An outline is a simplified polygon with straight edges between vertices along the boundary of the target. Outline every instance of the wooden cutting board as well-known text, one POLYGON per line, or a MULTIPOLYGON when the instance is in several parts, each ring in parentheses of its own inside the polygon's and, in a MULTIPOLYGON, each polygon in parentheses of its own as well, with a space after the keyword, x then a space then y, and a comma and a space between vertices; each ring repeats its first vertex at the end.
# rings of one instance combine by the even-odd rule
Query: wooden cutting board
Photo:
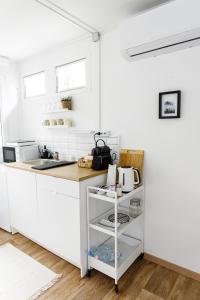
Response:
POLYGON ((139 150, 125 149, 121 149, 120 152, 120 159, 119 163, 121 167, 126 167, 131 166, 138 169, 140 173, 140 177, 142 174, 143 167, 144 155, 144 150, 139 150))

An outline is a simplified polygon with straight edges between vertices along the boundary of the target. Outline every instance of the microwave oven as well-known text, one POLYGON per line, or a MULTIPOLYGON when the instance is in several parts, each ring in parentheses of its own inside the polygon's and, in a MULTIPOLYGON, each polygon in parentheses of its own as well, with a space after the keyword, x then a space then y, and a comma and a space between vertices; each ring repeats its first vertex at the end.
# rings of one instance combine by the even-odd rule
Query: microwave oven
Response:
POLYGON ((30 160, 38 159, 39 157, 39 149, 37 144, 33 144, 35 145, 20 145, 15 146, 17 145, 10 146, 12 145, 7 146, 3 146, 3 160, 5 163, 18 162, 22 162, 30 160))

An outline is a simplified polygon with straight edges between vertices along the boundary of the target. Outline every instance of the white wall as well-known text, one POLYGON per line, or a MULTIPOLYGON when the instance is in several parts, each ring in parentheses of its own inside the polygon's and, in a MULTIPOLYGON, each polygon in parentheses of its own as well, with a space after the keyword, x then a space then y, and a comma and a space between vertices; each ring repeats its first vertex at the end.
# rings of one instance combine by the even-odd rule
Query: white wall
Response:
POLYGON ((145 252, 149 253, 171 262, 200 273, 200 192, 199 187, 200 145, 199 135, 200 121, 200 47, 195 48, 132 63, 125 61, 120 53, 119 38, 119 31, 115 30, 104 35, 102 41, 102 126, 116 132, 121 135, 122 148, 141 148, 145 150, 146 221, 145 232, 145 252), (176 89, 182 90, 182 104, 181 119, 163 120, 158 120, 158 92, 176 89))
MULTIPOLYGON (((98 130, 100 121, 99 110, 99 43, 92 42, 91 38, 87 38, 71 43, 67 43, 38 55, 20 63, 19 67, 21 90, 21 126, 22 138, 33 138, 43 145, 45 144, 49 150, 53 152, 58 151, 61 159, 76 159, 89 153, 94 146, 94 142, 93 135, 83 134, 77 134, 77 131, 90 131, 98 130), (86 57, 87 59, 87 88, 82 90, 72 91, 61 93, 56 93, 56 86, 55 67, 70 62, 80 59, 86 57), (35 97, 25 100, 24 93, 23 77, 44 70, 46 77, 46 95, 41 97, 35 97), (72 95, 73 99, 73 110, 66 113, 45 115, 44 112, 47 108, 47 104, 59 103, 61 98, 67 95, 72 95), (71 118, 73 122, 72 129, 76 129, 76 134, 72 133, 67 128, 55 129, 48 129, 41 126, 44 119, 50 119, 67 118, 71 118)), ((119 138, 113 136, 105 140, 115 152, 119 150, 119 138)))
POLYGON ((90 39, 85 39, 78 42, 69 44, 61 45, 60 46, 45 52, 21 63, 20 66, 20 72, 22 92, 22 103, 23 129, 23 134, 24 138, 28 137, 44 139, 48 137, 53 139, 58 137, 62 138, 67 136, 67 129, 55 130, 49 130, 42 128, 42 120, 52 118, 54 119, 68 117, 72 119, 73 121, 74 128, 84 130, 98 129, 99 125, 99 92, 98 88, 99 78, 99 59, 98 61, 99 50, 98 43, 92 43, 90 39), (87 88, 80 91, 72 91, 64 93, 56 93, 56 86, 55 67, 70 62, 80 59, 86 57, 88 61, 87 80, 87 88), (23 92, 23 76, 32 74, 44 70, 46 73, 46 87, 47 91, 46 96, 40 97, 36 97, 28 99, 24 99, 23 92), (45 107, 47 103, 58 103, 62 97, 68 95, 73 95, 73 111, 71 111, 66 114, 44 115, 43 113, 46 109, 45 107))
POLYGON ((3 62, 2 63, 0 59, 0 109, 2 125, 3 140, 0 136, 0 163, 2 160, 2 148, 1 150, 2 143, 4 144, 8 141, 16 139, 20 137, 20 132, 19 115, 20 111, 19 100, 19 90, 18 73, 18 69, 16 64, 11 62, 3 62))
MULTIPOLYGON (((200 273, 200 220, 199 216, 200 208, 200 193, 198 187, 200 159, 200 146, 198 130, 200 126, 200 91, 199 87, 200 69, 200 47, 132 63, 126 62, 120 53, 119 33, 117 29, 102 36, 102 98, 101 113, 102 128, 106 128, 121 136, 122 148, 141 148, 145 150, 146 217, 145 234, 145 252, 200 273), (182 119, 164 120, 158 120, 158 92, 180 89, 182 93, 182 119)), ((47 131, 40 126, 44 117, 42 113, 45 102, 59 100, 61 96, 55 93, 55 79, 53 72, 55 66, 79 58, 85 53, 91 58, 91 89, 85 93, 75 94, 74 99, 77 104, 77 108, 74 113, 79 129, 92 129, 97 128, 99 123, 98 82, 98 48, 94 43, 82 42, 70 45, 62 46, 58 49, 47 52, 21 64, 21 76, 47 69, 49 91, 46 97, 30 99, 22 99, 23 131, 23 137, 55 140, 60 137, 64 142, 69 143, 66 139, 67 131, 47 131)))

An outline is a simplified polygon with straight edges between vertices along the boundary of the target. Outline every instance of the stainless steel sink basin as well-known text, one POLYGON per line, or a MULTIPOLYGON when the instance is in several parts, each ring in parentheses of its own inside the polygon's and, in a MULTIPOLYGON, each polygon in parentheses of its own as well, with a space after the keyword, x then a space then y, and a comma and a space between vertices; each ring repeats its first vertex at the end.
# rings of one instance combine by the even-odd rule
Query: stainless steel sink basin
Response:
POLYGON ((25 161, 24 164, 30 165, 32 169, 40 170, 47 170, 53 168, 62 167, 60 166, 65 166, 69 165, 74 164, 77 162, 75 161, 70 161, 47 159, 39 159, 35 160, 25 161))
POLYGON ((38 160, 33 160, 22 162, 25 164, 33 166, 40 166, 52 161, 54 160, 46 159, 36 159, 38 160))

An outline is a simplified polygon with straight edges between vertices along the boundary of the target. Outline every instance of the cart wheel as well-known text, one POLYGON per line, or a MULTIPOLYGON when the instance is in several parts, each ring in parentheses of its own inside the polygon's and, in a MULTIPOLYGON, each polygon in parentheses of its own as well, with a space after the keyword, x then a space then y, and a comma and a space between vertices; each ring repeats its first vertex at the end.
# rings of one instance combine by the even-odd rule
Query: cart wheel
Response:
POLYGON ((89 279, 91 276, 91 270, 89 268, 86 275, 89 279))
POLYGON ((118 286, 118 284, 115 284, 115 289, 116 295, 119 291, 118 286))
POLYGON ((143 260, 144 257, 144 253, 141 253, 139 257, 140 260, 143 260))

